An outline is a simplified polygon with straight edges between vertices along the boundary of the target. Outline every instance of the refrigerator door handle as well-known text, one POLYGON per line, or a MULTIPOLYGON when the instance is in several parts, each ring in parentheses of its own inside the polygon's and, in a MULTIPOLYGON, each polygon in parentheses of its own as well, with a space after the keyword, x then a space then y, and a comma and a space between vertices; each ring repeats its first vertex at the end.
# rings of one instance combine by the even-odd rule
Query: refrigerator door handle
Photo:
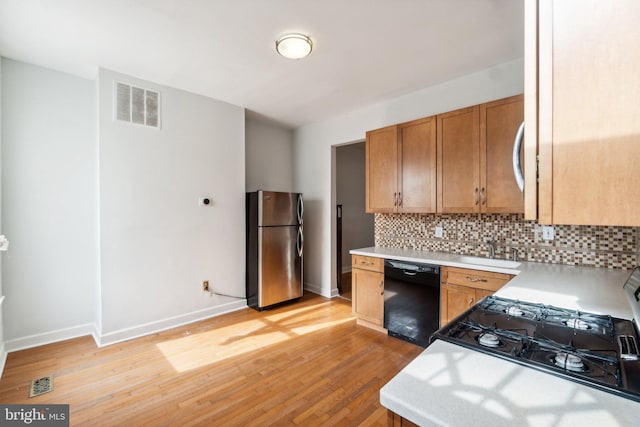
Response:
POLYGON ((303 253, 304 241, 303 230, 301 226, 299 226, 298 229, 298 234, 296 244, 297 251, 299 257, 302 257, 303 253))
POLYGON ((298 199, 297 214, 298 223, 301 224, 303 223, 304 205, 302 195, 298 195, 298 199))

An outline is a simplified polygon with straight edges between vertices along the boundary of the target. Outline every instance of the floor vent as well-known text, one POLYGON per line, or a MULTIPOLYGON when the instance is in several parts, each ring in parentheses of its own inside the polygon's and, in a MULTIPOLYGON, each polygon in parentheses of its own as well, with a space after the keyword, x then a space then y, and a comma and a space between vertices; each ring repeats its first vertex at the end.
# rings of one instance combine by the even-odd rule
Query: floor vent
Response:
POLYGON ((53 380, 52 376, 47 376, 38 378, 31 381, 29 396, 30 398, 53 391, 53 380))

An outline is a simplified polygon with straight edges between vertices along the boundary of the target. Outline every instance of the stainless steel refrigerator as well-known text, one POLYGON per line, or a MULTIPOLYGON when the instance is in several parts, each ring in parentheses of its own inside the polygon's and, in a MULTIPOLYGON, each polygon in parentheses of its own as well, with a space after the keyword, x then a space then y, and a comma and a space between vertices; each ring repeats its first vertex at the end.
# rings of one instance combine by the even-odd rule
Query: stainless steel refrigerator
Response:
POLYGON ((303 292, 303 214, 304 208, 302 194, 265 191, 249 192, 246 197, 247 219, 246 254, 246 277, 247 305, 260 310, 270 306, 301 297, 303 292))

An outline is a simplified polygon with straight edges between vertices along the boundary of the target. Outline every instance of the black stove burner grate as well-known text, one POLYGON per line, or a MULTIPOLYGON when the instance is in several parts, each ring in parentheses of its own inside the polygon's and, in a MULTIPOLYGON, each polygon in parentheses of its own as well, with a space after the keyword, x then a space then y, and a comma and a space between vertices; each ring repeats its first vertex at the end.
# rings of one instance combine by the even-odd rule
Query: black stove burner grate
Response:
POLYGON ((532 320, 536 321, 542 318, 544 314, 543 308, 539 305, 513 300, 500 299, 491 296, 484 299, 480 304, 480 309, 499 315, 505 315, 510 318, 519 318, 532 320))
POLYGON ((629 372, 640 372, 640 360, 632 354, 625 358, 625 348, 638 346, 627 339, 621 344, 620 337, 632 334, 635 329, 632 322, 608 316, 563 309, 541 304, 535 304, 491 296, 486 298, 435 333, 430 340, 441 339, 525 365, 638 401, 640 401, 640 385, 629 372))
POLYGON ((596 334, 609 335, 613 335, 614 331, 614 325, 611 316, 586 313, 575 310, 570 310, 547 306, 544 317, 541 319, 543 323, 565 327, 574 331, 582 331, 596 334))
POLYGON ((523 357, 550 369, 560 371, 567 375, 587 378, 592 381, 596 381, 606 385, 621 387, 622 383, 619 364, 616 352, 610 349, 579 349, 551 341, 529 338, 529 344, 523 357))
POLYGON ((504 353, 516 357, 521 353, 524 345, 523 334, 524 330, 510 330, 500 329, 494 326, 485 326, 472 321, 462 321, 457 324, 451 334, 455 337, 469 344, 488 348, 494 351, 504 353), (485 334, 493 334, 497 339, 497 345, 488 346, 482 344, 481 337, 485 334))
POLYGON ((493 296, 489 296, 478 304, 478 309, 490 313, 511 318, 521 318, 545 324, 550 324, 567 328, 573 330, 585 331, 597 334, 601 334, 612 335, 614 327, 612 316, 587 313, 576 310, 564 309, 546 305, 506 299, 493 296))

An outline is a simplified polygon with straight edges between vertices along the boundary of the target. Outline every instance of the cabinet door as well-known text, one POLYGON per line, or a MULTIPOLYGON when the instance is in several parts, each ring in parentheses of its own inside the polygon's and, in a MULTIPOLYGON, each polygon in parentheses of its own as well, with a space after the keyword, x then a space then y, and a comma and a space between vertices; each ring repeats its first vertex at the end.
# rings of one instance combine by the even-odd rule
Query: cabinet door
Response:
POLYGON ((476 289, 463 286, 453 285, 447 283, 441 286, 442 303, 441 308, 443 313, 441 315, 441 324, 443 325, 449 322, 457 316, 472 306, 476 303, 476 289))
POLYGON ((399 170, 399 196, 398 211, 408 213, 431 213, 436 212, 436 178, 437 174, 436 165, 436 123, 435 116, 399 125, 399 153, 400 157, 399 170))
POLYGON ((523 213, 524 209, 523 196, 517 185, 512 168, 513 148, 515 136, 524 116, 524 99, 522 95, 516 96, 480 105, 480 169, 481 173, 480 204, 481 212, 488 213, 523 213))
POLYGON ((397 125, 367 132, 366 137, 366 212, 388 213, 396 211, 397 200, 398 158, 398 138, 397 125))
POLYGON ((479 172, 480 163, 479 158, 479 105, 442 114, 437 116, 437 133, 438 167, 437 185, 438 213, 463 213, 478 212, 480 199, 479 172))
POLYGON ((538 143, 538 15, 538 9, 537 0, 527 0, 524 4, 525 8, 524 25, 524 94, 524 109, 525 123, 523 149, 524 157, 524 219, 529 220, 538 220, 538 171, 537 163, 538 143))
POLYGON ((383 273, 357 269, 352 269, 353 296, 353 309, 355 314, 362 319, 379 326, 383 326, 384 318, 384 277, 383 273))
POLYGON ((571 0, 556 1, 539 0, 539 114, 538 118, 539 164, 539 219, 541 223, 640 226, 640 166, 640 91, 638 43, 640 39, 640 3, 636 0, 621 0, 612 2, 571 0))

